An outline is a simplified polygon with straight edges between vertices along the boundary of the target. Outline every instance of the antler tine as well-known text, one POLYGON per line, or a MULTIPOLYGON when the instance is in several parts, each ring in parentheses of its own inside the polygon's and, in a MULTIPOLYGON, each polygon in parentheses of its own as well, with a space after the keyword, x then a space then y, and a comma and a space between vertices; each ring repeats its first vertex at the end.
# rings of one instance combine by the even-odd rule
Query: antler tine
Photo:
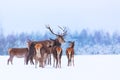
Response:
POLYGON ((62 27, 58 25, 59 29, 60 28, 63 32, 64 30, 62 27))
POLYGON ((67 32, 66 27, 64 27, 64 30, 62 27, 58 26, 63 32, 62 36, 65 36, 67 32))
POLYGON ((45 25, 48 30, 50 27, 49 25, 45 25))
POLYGON ((51 29, 49 25, 46 25, 46 28, 50 30, 51 33, 57 36, 59 35, 57 34, 55 34, 52 29, 51 29))
POLYGON ((64 37, 67 33, 67 29, 66 31, 64 31, 63 35, 64 37))

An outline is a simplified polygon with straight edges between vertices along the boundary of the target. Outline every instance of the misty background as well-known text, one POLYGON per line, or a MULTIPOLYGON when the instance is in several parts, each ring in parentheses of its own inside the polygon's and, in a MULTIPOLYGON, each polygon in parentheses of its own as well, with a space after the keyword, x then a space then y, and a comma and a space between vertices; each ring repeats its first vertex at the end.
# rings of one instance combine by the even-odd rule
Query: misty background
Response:
MULTIPOLYGON (((8 48, 15 47, 26 47, 26 43, 27 39, 36 40, 43 40, 51 38, 55 38, 45 27, 45 25, 49 24, 53 29, 56 32, 61 32, 57 26, 66 27, 67 27, 68 31, 68 33, 66 37, 65 36, 65 40, 70 41, 75 41, 75 48, 76 54, 119 54, 120 52, 120 45, 119 47, 120 41, 120 22, 119 24, 120 18, 120 1, 118 0, 0 0, 0 54, 2 55, 6 55, 7 53, 8 48)), ((64 43, 66 44, 63 44, 63 49, 67 49, 65 48, 68 47, 68 43, 64 43)))

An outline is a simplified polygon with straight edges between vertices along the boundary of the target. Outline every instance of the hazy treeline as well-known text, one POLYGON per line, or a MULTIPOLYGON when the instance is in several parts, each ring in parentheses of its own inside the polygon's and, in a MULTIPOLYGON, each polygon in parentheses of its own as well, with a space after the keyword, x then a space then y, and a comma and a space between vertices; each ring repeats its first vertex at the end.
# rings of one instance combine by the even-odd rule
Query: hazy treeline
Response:
MULTIPOLYGON (((91 33, 88 32, 88 30, 84 29, 82 30, 78 33, 79 32, 70 33, 69 30, 65 38, 66 41, 75 41, 75 48, 76 54, 119 54, 120 50, 119 51, 120 45, 119 47, 120 41, 120 35, 116 33, 113 33, 111 36, 109 33, 101 31, 95 31, 91 33), (107 50, 109 51, 106 51, 107 50), (112 52, 109 52, 110 51, 112 52)), ((27 47, 26 42, 28 39, 36 41, 43 40, 51 38, 55 38, 56 37, 49 32, 49 31, 47 32, 43 35, 42 36, 40 32, 25 33, 15 34, 10 34, 6 36, 4 36, 3 31, 0 31, 0 55, 5 55, 9 54, 7 52, 8 48, 15 47, 27 47)), ((63 44, 63 48, 65 52, 66 47, 68 47, 68 43, 64 43, 66 44, 63 44)))

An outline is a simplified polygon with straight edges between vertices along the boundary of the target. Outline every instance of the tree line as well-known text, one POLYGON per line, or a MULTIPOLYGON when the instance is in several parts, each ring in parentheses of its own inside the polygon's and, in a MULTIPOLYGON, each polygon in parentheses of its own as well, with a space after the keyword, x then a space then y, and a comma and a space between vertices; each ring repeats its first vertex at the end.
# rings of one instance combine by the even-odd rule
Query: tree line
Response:
MULTIPOLYGON (((75 48, 76 54, 83 54, 87 52, 90 54, 100 54, 100 53, 98 50, 96 53, 96 49, 94 50, 96 44, 98 49, 101 45, 101 49, 104 48, 109 48, 110 45, 112 49, 114 49, 112 53, 113 54, 120 54, 115 52, 117 51, 115 50, 118 50, 114 47, 119 47, 120 41, 120 35, 117 33, 110 34, 110 33, 102 31, 94 31, 93 33, 89 33, 87 29, 84 29, 79 32, 70 33, 69 30, 65 38, 66 42, 63 46, 63 49, 66 49, 68 47, 67 42, 68 41, 75 41, 75 48)), ((2 31, 0 31, 0 55, 7 55, 8 53, 8 48, 19 47, 27 47, 26 43, 28 39, 36 41, 43 40, 51 38, 52 38, 56 37, 54 36, 48 32, 47 32, 43 35, 42 36, 40 32, 24 33, 25 32, 18 34, 10 34, 6 36, 4 36, 4 32, 2 31)))

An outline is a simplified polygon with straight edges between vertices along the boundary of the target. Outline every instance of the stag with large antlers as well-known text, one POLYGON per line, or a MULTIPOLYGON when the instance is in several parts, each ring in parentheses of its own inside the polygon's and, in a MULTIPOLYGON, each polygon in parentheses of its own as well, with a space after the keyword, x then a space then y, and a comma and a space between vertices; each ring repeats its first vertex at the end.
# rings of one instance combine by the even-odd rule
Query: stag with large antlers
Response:
POLYGON ((66 35, 67 31, 64 29, 63 29, 59 26, 58 26, 64 33, 60 35, 61 34, 58 34, 54 33, 52 29, 51 30, 50 26, 45 26, 48 27, 46 28, 50 30, 49 31, 53 34, 57 36, 57 38, 56 39, 52 39, 50 40, 54 41, 54 45, 50 48, 52 48, 51 53, 53 53, 53 59, 54 57, 53 67, 54 65, 57 69, 59 67, 60 69, 61 65, 61 61, 62 51, 61 44, 65 42, 64 37, 66 35), (55 65, 56 62, 56 67, 55 65))

